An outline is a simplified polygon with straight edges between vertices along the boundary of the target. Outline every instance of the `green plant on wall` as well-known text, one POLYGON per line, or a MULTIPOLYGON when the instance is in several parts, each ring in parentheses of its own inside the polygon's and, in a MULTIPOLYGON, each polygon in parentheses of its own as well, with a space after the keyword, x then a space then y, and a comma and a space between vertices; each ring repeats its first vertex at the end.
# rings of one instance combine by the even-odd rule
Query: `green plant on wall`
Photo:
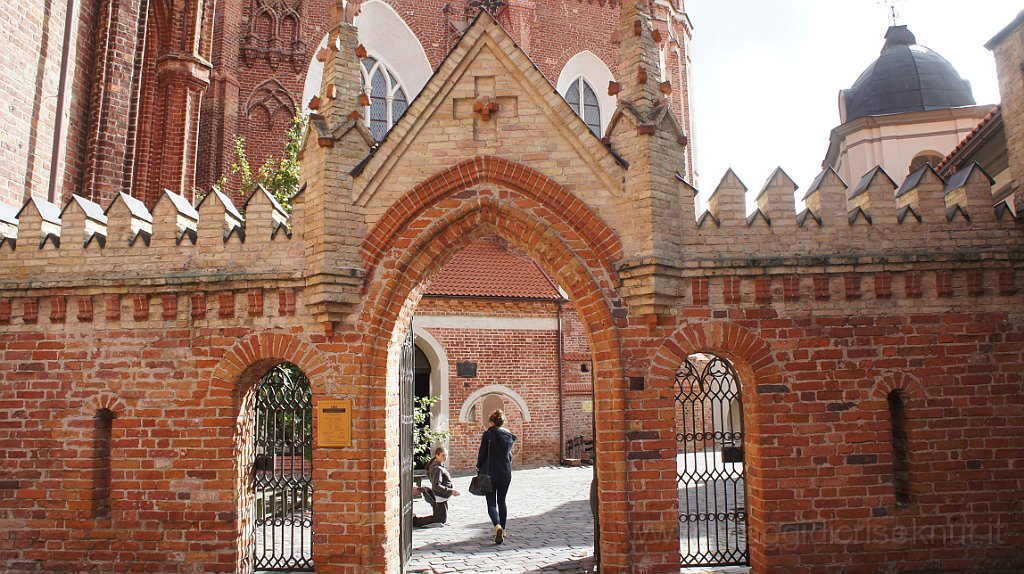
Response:
MULTIPOLYGON (((284 149, 280 159, 269 155, 262 165, 254 170, 249 160, 246 139, 237 135, 234 140, 235 161, 230 165, 232 173, 237 174, 241 179, 238 192, 241 197, 247 197, 260 186, 264 187, 286 211, 291 212, 291 201, 298 192, 300 181, 299 157, 309 117, 303 113, 301 109, 296 108, 286 135, 284 149)), ((227 178, 223 178, 213 186, 222 192, 227 178)), ((201 201, 205 194, 196 190, 196 202, 201 201)))
POLYGON ((241 186, 239 192, 243 197, 247 197, 261 185, 268 190, 283 207, 290 211, 290 202, 299 189, 299 156, 308 119, 297 107, 286 136, 284 151, 280 159, 269 156, 259 168, 254 172, 248 160, 245 138, 238 136, 234 140, 236 160, 231 166, 232 172, 241 176, 241 186))
POLYGON ((450 432, 431 428, 429 421, 432 406, 440 401, 440 397, 433 396, 419 397, 415 398, 413 441, 414 454, 417 462, 426 467, 433 455, 432 450, 433 445, 446 441, 450 437, 450 432))

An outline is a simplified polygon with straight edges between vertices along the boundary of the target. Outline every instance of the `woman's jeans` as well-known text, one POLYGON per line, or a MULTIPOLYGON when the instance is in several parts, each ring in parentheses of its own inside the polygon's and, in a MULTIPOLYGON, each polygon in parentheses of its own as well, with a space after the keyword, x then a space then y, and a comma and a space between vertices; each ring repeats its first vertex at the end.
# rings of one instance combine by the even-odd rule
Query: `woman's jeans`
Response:
POLYGON ((492 492, 486 494, 486 500, 489 516, 493 525, 500 525, 504 529, 506 524, 507 516, 506 496, 510 485, 511 477, 507 478, 499 478, 492 476, 491 480, 493 488, 492 492))

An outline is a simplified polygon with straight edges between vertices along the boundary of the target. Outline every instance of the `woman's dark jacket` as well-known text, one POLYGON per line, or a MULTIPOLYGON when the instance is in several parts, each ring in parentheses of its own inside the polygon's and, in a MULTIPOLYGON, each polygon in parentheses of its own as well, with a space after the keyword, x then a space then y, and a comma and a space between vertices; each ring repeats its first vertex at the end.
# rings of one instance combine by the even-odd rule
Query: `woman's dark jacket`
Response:
POLYGON ((485 473, 496 479, 510 480, 512 471, 511 456, 512 446, 518 438, 505 428, 493 426, 483 433, 477 461, 477 471, 485 473))
POLYGON ((453 482, 450 474, 446 467, 443 466, 441 462, 436 460, 432 460, 428 468, 428 476, 431 483, 431 488, 436 496, 445 499, 449 498, 452 494, 453 482))

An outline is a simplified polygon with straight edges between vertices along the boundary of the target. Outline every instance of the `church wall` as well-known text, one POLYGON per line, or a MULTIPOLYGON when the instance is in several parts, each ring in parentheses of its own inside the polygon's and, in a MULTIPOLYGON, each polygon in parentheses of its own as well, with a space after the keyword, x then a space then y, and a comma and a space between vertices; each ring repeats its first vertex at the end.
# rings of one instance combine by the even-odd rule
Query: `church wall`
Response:
MULTIPOLYGON (((1019 17, 1016 22, 1019 26, 1004 36, 994 45, 990 45, 995 59, 1010 161, 1010 172, 1014 180, 1013 189, 1019 189, 1024 179, 1024 67, 1024 26, 1019 25, 1021 21, 1019 17)), ((1017 212, 1021 213, 1024 208, 1024 193, 1016 192, 1017 212)))
POLYGON ((880 164, 895 181, 902 181, 910 172, 911 161, 919 154, 927 152, 943 157, 968 135, 991 110, 991 105, 953 110, 940 110, 910 114, 901 114, 899 118, 884 116, 860 119, 862 126, 845 137, 843 151, 837 169, 848 185, 854 188, 861 176, 880 164))
POLYGON ((481 432, 486 429, 489 414, 481 410, 482 401, 474 403, 469 421, 460 421, 460 414, 467 408, 466 401, 476 390, 495 385, 511 389, 525 401, 531 417, 526 423, 514 401, 505 396, 504 403, 509 412, 509 428, 519 437, 512 460, 518 467, 559 464, 559 424, 557 306, 555 302, 528 302, 509 300, 439 298, 423 297, 416 311, 416 321, 440 343, 449 359, 449 396, 442 399, 449 401, 450 454, 448 466, 454 471, 474 470, 481 432), (492 319, 493 326, 488 328, 458 327, 440 328, 433 326, 439 317, 492 319), (531 328, 521 329, 501 324, 511 318, 536 320, 531 328), (458 363, 476 363, 476 376, 458 376, 458 363))
MULTIPOLYGON (((302 48, 292 51, 282 37, 276 45, 284 50, 277 56, 258 55, 245 47, 262 47, 274 38, 267 27, 254 22, 254 12, 273 3, 262 0, 233 0, 218 3, 217 54, 214 59, 215 75, 205 103, 199 155, 206 159, 198 163, 198 187, 204 189, 224 175, 232 188, 236 188, 240 177, 231 173, 230 166, 234 160, 233 139, 237 134, 246 138, 251 163, 257 167, 269 156, 279 157, 291 113, 289 106, 307 104, 302 101, 307 66, 327 31, 328 0, 308 0, 294 2, 302 48), (278 97, 269 99, 271 114, 257 105, 276 93, 278 97)), ((584 50, 592 51, 615 73, 617 62, 617 48, 610 40, 618 24, 619 5, 615 2, 593 3, 576 0, 558 0, 554 2, 513 2, 502 21, 553 85, 558 80, 560 71, 571 57, 584 50)), ((459 39, 458 30, 468 23, 464 2, 391 0, 387 2, 414 32, 427 56, 431 67, 436 68, 459 39)), ((689 62, 684 58, 677 59, 666 41, 670 79, 676 88, 671 97, 674 108, 689 126, 687 72, 689 62)), ((689 34, 676 22, 677 36, 684 38, 689 34)), ((601 94, 606 93, 607 85, 593 86, 601 94)), ((662 24, 663 31, 668 38, 667 25, 662 24)), ((692 166, 693 158, 689 156, 687 164, 692 166)))
MULTIPOLYGON (((0 100, 4 103, 0 110, 0 125, 3 129, 4 141, 0 149, 0 202, 17 207, 29 196, 47 197, 57 104, 56 95, 59 81, 67 3, 33 0, 28 2, 6 3, 0 15, 0 36, 6 39, 5 48, 0 56, 0 100)), ((76 42, 71 49, 73 79, 89 52, 76 42)), ((81 139, 76 133, 68 157, 75 158, 80 151, 81 139)), ((76 83, 74 97, 77 102, 89 87, 76 83)), ((78 22, 89 22, 92 18, 92 8, 88 7, 78 22)))

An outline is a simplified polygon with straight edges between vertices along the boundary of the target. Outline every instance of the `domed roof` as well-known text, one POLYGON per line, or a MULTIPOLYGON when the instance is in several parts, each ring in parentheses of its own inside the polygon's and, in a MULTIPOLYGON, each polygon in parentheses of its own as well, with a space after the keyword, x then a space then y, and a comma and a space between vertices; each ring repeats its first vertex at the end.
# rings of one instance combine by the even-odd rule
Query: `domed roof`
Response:
POLYGON ((851 88, 842 92, 841 114, 844 123, 866 116, 870 116, 931 110, 975 105, 969 82, 965 81, 947 60, 937 53, 916 43, 916 37, 904 26, 891 26, 885 36, 886 41, 880 56, 863 72, 851 88))

